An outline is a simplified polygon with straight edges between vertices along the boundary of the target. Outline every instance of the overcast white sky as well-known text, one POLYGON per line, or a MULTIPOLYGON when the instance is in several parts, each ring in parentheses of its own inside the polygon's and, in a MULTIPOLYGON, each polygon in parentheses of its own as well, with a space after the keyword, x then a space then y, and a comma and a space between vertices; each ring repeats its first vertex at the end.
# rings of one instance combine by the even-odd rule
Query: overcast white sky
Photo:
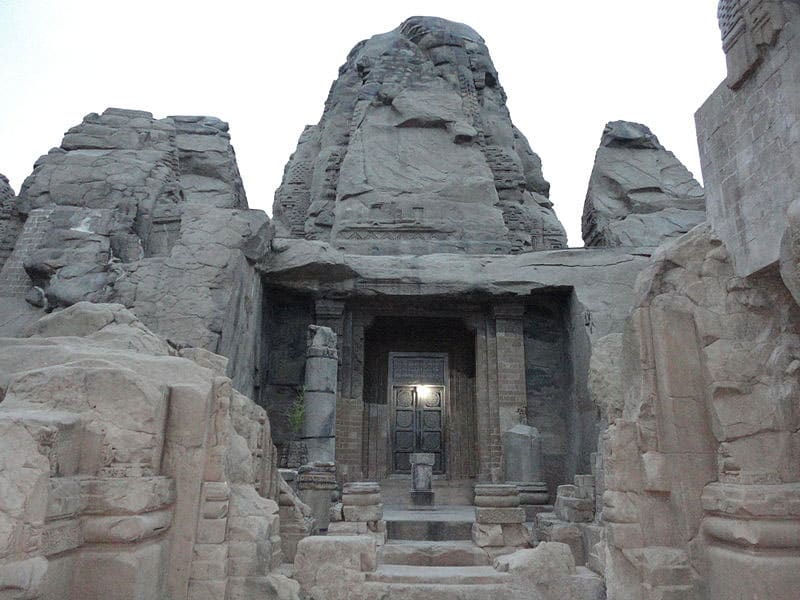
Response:
POLYGON ((64 0, 0 0, 0 168, 17 191, 37 157, 60 143, 62 133, 89 112, 100 112, 108 106, 143 109, 161 117, 173 114, 210 114, 228 121, 251 208, 271 209, 274 191, 303 126, 318 121, 328 89, 350 49, 361 39, 392 29, 410 15, 435 15, 469 24, 485 38, 508 98, 512 118, 541 157, 557 213, 567 229, 571 246, 581 246, 580 215, 594 156, 605 122, 621 118, 647 124, 700 180, 693 114, 724 77, 724 63, 716 17, 717 0, 592 0, 440 1, 434 0, 297 2, 64 0))

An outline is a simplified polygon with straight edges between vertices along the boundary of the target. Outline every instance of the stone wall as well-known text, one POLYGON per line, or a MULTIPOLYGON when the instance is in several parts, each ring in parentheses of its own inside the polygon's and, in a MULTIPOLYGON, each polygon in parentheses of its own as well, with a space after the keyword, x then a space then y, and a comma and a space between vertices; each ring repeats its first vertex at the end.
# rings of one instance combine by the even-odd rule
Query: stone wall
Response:
POLYGON ((797 198, 797 171, 800 159, 800 108, 796 100, 800 92, 800 6, 793 1, 746 0, 741 7, 726 0, 720 7, 731 76, 720 86, 697 112, 696 119, 709 222, 731 252, 737 276, 746 276, 778 261, 788 205, 797 198))
POLYGON ((136 317, 120 305, 80 303, 37 321, 23 338, 0 338, 0 428, 3 432, 0 477, 3 500, 0 512, 0 587, 4 596, 47 600, 111 598, 149 600, 224 597, 262 597, 283 580, 270 572, 281 562, 277 497, 280 493, 275 452, 265 411, 234 389, 225 374, 226 359, 200 349, 176 350, 146 329, 136 317))
POLYGON ((799 516, 793 508, 800 498, 800 450, 797 403, 799 389, 796 374, 800 344, 800 310, 783 284, 775 267, 746 278, 736 277, 728 250, 707 227, 701 227, 657 252, 653 266, 639 280, 639 302, 628 324, 623 345, 623 402, 620 408, 608 408, 610 424, 604 435, 605 487, 603 515, 607 526, 606 576, 610 597, 644 598, 656 588, 677 587, 710 598, 791 596, 797 581, 799 516))

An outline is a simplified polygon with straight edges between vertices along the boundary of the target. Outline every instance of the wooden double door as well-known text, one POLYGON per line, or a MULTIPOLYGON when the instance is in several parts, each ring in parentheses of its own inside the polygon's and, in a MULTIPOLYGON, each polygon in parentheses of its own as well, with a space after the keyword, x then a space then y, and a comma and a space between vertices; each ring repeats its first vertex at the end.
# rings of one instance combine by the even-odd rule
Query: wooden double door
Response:
POLYGON ((444 474, 446 464, 445 433, 447 413, 448 354, 400 353, 389 353, 389 386, 392 472, 399 474, 410 473, 410 454, 415 453, 431 453, 435 456, 434 474, 444 474))

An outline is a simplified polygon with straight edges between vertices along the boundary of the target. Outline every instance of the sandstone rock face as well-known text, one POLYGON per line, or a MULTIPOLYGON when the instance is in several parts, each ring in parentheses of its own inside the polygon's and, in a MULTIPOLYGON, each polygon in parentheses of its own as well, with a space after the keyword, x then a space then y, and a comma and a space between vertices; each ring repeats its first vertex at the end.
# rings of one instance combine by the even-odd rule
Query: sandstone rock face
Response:
POLYGON ((307 127, 285 169, 283 181, 275 196, 274 216, 286 236, 328 241, 338 248, 366 254, 419 254, 437 252, 504 253, 564 247, 567 239, 548 199, 549 185, 542 176, 541 163, 522 134, 510 121, 504 92, 484 41, 475 31, 465 25, 431 17, 411 17, 393 31, 364 40, 352 50, 331 89, 320 123, 307 127))
POLYGON ((586 246, 657 246, 667 239, 682 235, 705 220, 705 197, 703 189, 674 155, 662 146, 655 135, 645 125, 617 120, 606 125, 589 184, 582 221, 582 233, 586 246))
POLYGON ((603 518, 607 522, 606 577, 610 598, 640 598, 674 589, 708 598, 791 596, 797 584, 800 517, 792 507, 800 503, 800 445, 797 408, 800 341, 800 313, 776 266, 744 279, 735 276, 729 251, 706 225, 659 249, 651 268, 640 275, 637 307, 629 320, 623 344, 623 411, 609 411, 610 424, 603 436, 605 483, 603 518))
POLYGON ((276 457, 265 411, 230 386, 224 358, 197 349, 178 352, 148 330, 132 313, 120 305, 80 303, 38 321, 23 338, 0 338, 0 428, 3 450, 0 454, 0 589, 3 597, 52 599, 133 598, 138 600, 275 597, 296 600, 299 586, 271 573, 281 560, 277 498, 279 493, 276 457))
POLYGON ((117 301, 134 310, 146 324, 178 345, 206 348, 231 358, 231 376, 239 390, 253 394, 258 338, 241 334, 259 328, 261 283, 250 263, 267 251, 271 235, 268 217, 261 211, 247 210, 247 201, 228 132, 228 125, 216 118, 179 116, 157 119, 145 111, 108 109, 101 115, 91 114, 65 134, 62 144, 38 160, 31 175, 25 181, 15 206, 26 224, 14 255, 0 275, 0 294, 7 296, 23 296, 35 305, 53 309, 86 300, 94 302, 117 301))

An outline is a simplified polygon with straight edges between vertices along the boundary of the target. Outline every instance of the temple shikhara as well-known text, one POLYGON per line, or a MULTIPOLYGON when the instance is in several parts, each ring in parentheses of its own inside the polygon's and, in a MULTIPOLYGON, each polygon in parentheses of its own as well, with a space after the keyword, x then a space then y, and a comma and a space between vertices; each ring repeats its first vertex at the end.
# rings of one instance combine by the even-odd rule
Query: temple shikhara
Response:
POLYGON ((155 117, 147 111, 112 108, 88 115, 36 164, 17 195, 0 175, 0 600, 792 600, 800 595, 800 6, 797 0, 721 0, 718 14, 729 75, 695 113, 704 187, 645 124, 614 120, 597 132, 599 143, 582 216, 583 248, 569 248, 536 148, 536 132, 521 132, 511 119, 501 78, 481 35, 469 26, 434 17, 410 17, 395 29, 356 44, 337 73, 318 123, 304 128, 275 195, 272 216, 250 208, 226 121, 206 116, 155 117))

